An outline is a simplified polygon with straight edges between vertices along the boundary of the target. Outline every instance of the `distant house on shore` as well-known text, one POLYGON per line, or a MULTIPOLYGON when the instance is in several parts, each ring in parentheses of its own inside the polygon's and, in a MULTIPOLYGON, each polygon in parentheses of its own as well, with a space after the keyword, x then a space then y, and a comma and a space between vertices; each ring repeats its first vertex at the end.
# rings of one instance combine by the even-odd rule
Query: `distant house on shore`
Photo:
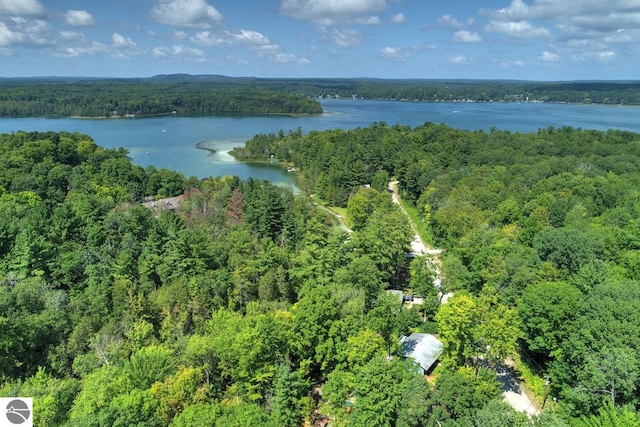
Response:
POLYGON ((419 367, 420 371, 423 375, 428 375, 434 370, 438 363, 438 359, 444 348, 443 344, 434 336, 430 334, 420 333, 413 333, 408 336, 403 336, 399 339, 402 349, 404 358, 412 358, 419 367))

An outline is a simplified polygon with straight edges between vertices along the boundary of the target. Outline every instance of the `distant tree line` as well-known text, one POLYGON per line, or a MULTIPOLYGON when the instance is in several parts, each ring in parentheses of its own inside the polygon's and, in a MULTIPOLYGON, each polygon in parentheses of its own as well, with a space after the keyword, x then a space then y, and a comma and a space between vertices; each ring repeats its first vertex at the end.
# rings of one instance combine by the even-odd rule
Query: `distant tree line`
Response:
POLYGON ((39 116, 121 117, 132 115, 140 116, 170 114, 221 114, 225 113, 238 114, 315 114, 323 112, 317 100, 284 92, 277 92, 248 84, 228 85, 223 83, 195 82, 177 82, 142 79, 50 80, 0 79, 0 117, 39 116))
POLYGON ((640 82, 615 82, 611 81, 593 82, 540 82, 485 80, 443 80, 409 79, 254 79, 255 83, 275 91, 281 91, 304 96, 350 98, 439 102, 524 102, 529 101, 563 103, 573 103, 622 104, 635 105, 640 104, 640 82))
POLYGON ((129 79, 50 78, 46 79, 0 79, 0 117, 41 116, 121 117, 130 115, 187 114, 313 114, 323 113, 317 98, 329 97, 438 102, 536 102, 618 104, 640 105, 640 82, 539 82, 472 80, 402 80, 380 79, 291 79, 235 78, 220 76, 161 75, 150 78, 129 79))

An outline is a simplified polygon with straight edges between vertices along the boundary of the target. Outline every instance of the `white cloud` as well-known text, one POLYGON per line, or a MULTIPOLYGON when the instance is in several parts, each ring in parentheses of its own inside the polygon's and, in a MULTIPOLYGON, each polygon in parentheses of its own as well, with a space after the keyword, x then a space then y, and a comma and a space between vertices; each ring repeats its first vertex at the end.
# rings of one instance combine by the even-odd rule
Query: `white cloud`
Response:
POLYGON ((273 56, 272 60, 279 63, 294 63, 300 65, 307 65, 311 63, 307 58, 297 58, 296 55, 289 53, 280 53, 273 56))
POLYGON ((614 59, 615 55, 614 51, 607 50, 607 51, 596 52, 595 51, 594 56, 601 61, 608 61, 614 59))
POLYGON ((94 41, 83 46, 73 46, 61 47, 54 52, 53 55, 59 57, 69 58, 82 56, 89 55, 95 55, 104 53, 108 51, 110 47, 98 42, 94 41))
POLYGON ((173 37, 177 40, 185 40, 188 38, 188 34, 184 31, 180 30, 177 30, 173 32, 173 37))
POLYGON ((501 63, 499 65, 504 68, 511 68, 516 67, 521 68, 525 66, 525 62, 521 60, 510 60, 508 61, 499 62, 501 63))
POLYGON ((71 41, 76 40, 81 40, 85 39, 84 35, 81 33, 74 31, 61 31, 60 30, 59 35, 63 40, 71 41))
POLYGON ((22 34, 15 32, 8 28, 6 24, 0 21, 0 46, 10 46, 16 44, 20 42, 24 39, 22 34))
POLYGON ((33 16, 37 17, 45 15, 45 7, 37 0, 0 0, 0 15, 13 16, 19 16, 26 17, 33 16))
POLYGON ((40 46, 51 46, 55 44, 55 38, 56 34, 45 20, 19 17, 11 17, 9 18, 0 20, 0 46, 8 47, 17 45, 37 47, 40 46))
POLYGON ((456 55, 458 56, 451 57, 449 58, 449 62, 453 64, 467 64, 471 63, 471 59, 470 61, 466 56, 462 55, 456 55))
POLYGON ((377 16, 368 16, 370 17, 359 19, 357 21, 358 23, 368 25, 379 25, 382 23, 379 17, 377 16))
POLYGON ((160 0, 160 3, 156 4, 152 9, 151 14, 154 19, 161 23, 173 26, 189 28, 200 28, 204 29, 209 28, 222 21, 223 17, 214 7, 210 5, 204 0, 160 0))
POLYGON ((439 27, 444 29, 453 30, 460 30, 468 26, 473 25, 475 21, 473 18, 468 18, 466 22, 460 22, 454 17, 449 14, 447 14, 438 18, 437 22, 439 27))
POLYGON ((69 10, 65 13, 64 17, 66 24, 72 26, 91 26, 95 24, 94 18, 89 12, 82 10, 69 10))
POLYGON ((415 45, 411 47, 412 50, 417 51, 424 51, 437 49, 437 47, 435 44, 429 43, 430 44, 419 45, 415 45))
POLYGON ((380 54, 383 58, 398 61, 404 61, 410 56, 409 52, 401 48, 395 47, 384 47, 380 52, 380 54))
POLYGON ((470 32, 465 30, 461 30, 454 33, 453 38, 454 42, 465 43, 474 43, 481 42, 482 38, 479 34, 475 32, 470 32))
POLYGON ((251 30, 240 30, 240 31, 233 33, 228 32, 229 35, 238 42, 246 46, 252 51, 257 53, 261 56, 268 56, 272 55, 273 58, 282 53, 281 47, 277 44, 273 43, 265 36, 259 32, 251 30))
POLYGON ((133 56, 141 53, 141 50, 137 48, 136 43, 129 38, 121 35, 117 33, 113 33, 112 36, 111 52, 111 56, 118 59, 127 59, 133 56))
POLYGON ((456 18, 448 14, 447 14, 438 18, 437 23, 438 21, 438 26, 445 29, 460 29, 464 27, 464 25, 459 22, 456 18))
POLYGON ((485 27, 486 31, 493 32, 498 32, 514 38, 523 39, 546 37, 550 35, 550 33, 548 29, 541 27, 534 27, 529 21, 490 21, 488 25, 485 27))
POLYGON ((298 58, 295 54, 284 52, 282 48, 260 32, 252 30, 240 30, 235 32, 226 32, 227 38, 232 41, 244 45, 250 51, 255 53, 260 57, 265 57, 275 62, 282 63, 296 63, 304 65, 311 62, 304 58, 298 58))
POLYGON ((113 41, 112 46, 118 48, 124 48, 135 47, 136 43, 134 42, 129 38, 123 36, 117 33, 113 33, 112 38, 113 41))
POLYGON ((206 61, 206 55, 204 51, 200 49, 189 48, 181 45, 174 45, 170 47, 164 46, 157 47, 152 50, 152 54, 157 57, 168 59, 175 57, 179 58, 188 62, 194 62, 198 63, 206 61))
POLYGON ((547 51, 543 51, 539 58, 542 62, 546 62, 551 63, 560 61, 560 56, 556 53, 547 51))
POLYGON ((505 20, 520 20, 534 18, 531 16, 531 8, 525 3, 521 0, 513 0, 509 7, 499 9, 495 11, 486 11, 486 14, 496 19, 505 20))
POLYGON ((524 38, 547 36, 553 35, 555 49, 566 50, 566 54, 578 60, 612 60, 615 56, 615 45, 640 43, 640 0, 565 0, 561 1, 551 0, 512 0, 508 7, 494 10, 481 10, 481 15, 488 16, 491 22, 485 30, 501 32, 515 37, 524 38), (529 23, 534 21, 537 27, 529 23))
POLYGON ((334 28, 330 34, 330 38, 334 44, 343 47, 356 47, 361 45, 363 40, 361 34, 356 30, 348 28, 334 28))
POLYGON ((324 25, 334 25, 350 21, 355 18, 363 18, 373 13, 381 12, 386 9, 386 0, 283 0, 281 6, 282 12, 297 19, 312 21, 324 25))
POLYGON ((406 23, 406 18, 404 14, 402 13, 397 13, 391 17, 391 22, 397 24, 402 24, 406 23))
POLYGON ((219 35, 214 34, 209 31, 203 31, 197 33, 193 36, 189 38, 190 42, 203 46, 218 46, 223 45, 229 42, 228 39, 223 37, 219 35))

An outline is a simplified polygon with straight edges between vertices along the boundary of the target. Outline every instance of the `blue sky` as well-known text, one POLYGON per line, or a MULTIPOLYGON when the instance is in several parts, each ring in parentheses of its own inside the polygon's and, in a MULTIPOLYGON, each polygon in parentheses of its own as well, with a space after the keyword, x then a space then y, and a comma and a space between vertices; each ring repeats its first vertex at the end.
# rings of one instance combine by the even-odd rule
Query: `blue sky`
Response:
POLYGON ((0 76, 102 76, 125 77, 177 73, 270 77, 342 77, 516 79, 530 80, 640 79, 640 0, 314 0, 0 0, 0 76))

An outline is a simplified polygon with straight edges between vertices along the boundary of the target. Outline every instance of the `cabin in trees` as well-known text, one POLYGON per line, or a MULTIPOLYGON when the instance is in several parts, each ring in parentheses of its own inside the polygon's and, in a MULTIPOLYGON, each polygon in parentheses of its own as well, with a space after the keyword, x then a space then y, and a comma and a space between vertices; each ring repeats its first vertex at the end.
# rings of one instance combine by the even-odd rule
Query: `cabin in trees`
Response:
POLYGON ((438 359, 444 348, 443 344, 434 336, 430 334, 420 333, 412 333, 411 335, 399 337, 402 348, 404 358, 412 358, 415 363, 419 366, 421 374, 428 375, 434 370, 438 363, 438 359))

